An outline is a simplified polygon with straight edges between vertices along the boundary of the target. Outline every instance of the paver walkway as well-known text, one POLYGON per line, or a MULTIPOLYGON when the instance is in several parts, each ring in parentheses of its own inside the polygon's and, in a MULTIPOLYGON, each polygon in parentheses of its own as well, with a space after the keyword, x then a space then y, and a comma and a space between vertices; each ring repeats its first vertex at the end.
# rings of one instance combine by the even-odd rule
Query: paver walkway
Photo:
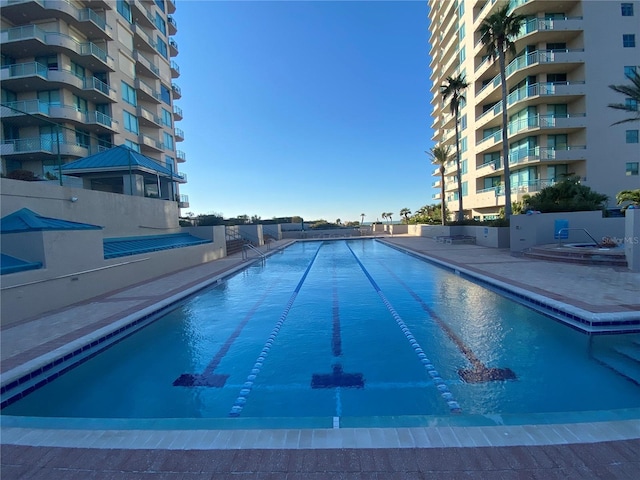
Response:
MULTIPOLYGON (((519 478, 635 478, 640 465, 640 420, 611 424, 587 424, 573 430, 570 425, 549 429, 539 426, 510 430, 481 431, 424 429, 409 430, 408 438, 401 438, 402 430, 384 430, 396 437, 368 448, 356 436, 366 434, 371 441, 375 432, 354 432, 357 449, 342 438, 342 448, 335 448, 331 442, 305 449, 301 430, 293 447, 280 448, 278 443, 265 447, 265 431, 257 433, 252 447, 250 433, 242 433, 240 442, 233 444, 233 436, 223 432, 195 431, 199 442, 187 440, 182 435, 163 436, 163 432, 148 433, 146 444, 136 444, 136 436, 127 437, 126 433, 67 430, 45 431, 2 427, 1 479, 161 479, 310 479, 519 478), (506 442, 500 434, 521 433, 521 438, 506 442)), ((508 251, 469 245, 443 245, 428 238, 398 236, 384 240, 444 262, 595 313, 616 312, 627 315, 640 313, 640 275, 621 268, 553 263, 510 256, 508 251)), ((1 371, 3 376, 30 368, 57 349, 65 349, 73 342, 112 323, 146 310, 162 301, 169 301, 184 291, 194 290, 243 266, 241 255, 237 255, 188 269, 57 311, 1 331, 1 371)), ((289 242, 279 241, 276 248, 289 242)))

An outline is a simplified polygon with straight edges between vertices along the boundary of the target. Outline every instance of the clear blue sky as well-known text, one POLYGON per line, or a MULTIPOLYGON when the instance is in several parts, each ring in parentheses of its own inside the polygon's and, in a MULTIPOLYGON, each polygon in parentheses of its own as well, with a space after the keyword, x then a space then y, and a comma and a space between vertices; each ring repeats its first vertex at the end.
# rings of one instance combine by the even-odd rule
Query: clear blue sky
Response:
POLYGON ((306 220, 361 221, 360 213, 366 213, 365 222, 381 219, 381 212, 392 212, 394 221, 403 207, 413 211, 432 202, 432 167, 425 153, 432 145, 428 43, 428 8, 425 1, 368 2, 362 1, 186 1, 180 0, 174 15, 178 25, 179 54, 175 59, 182 73, 176 81, 184 96, 175 103, 184 111, 184 119, 175 125, 185 131, 185 140, 177 146, 187 154, 187 162, 178 166, 189 177, 181 192, 189 195, 190 207, 182 212, 221 213, 226 218, 245 214, 265 218, 299 215, 306 220))

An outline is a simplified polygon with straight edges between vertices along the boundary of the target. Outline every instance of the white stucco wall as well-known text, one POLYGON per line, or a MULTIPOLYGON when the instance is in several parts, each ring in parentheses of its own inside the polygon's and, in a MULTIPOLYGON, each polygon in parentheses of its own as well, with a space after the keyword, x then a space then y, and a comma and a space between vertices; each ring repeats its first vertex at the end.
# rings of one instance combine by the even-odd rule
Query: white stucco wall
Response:
POLYGON ((178 203, 172 201, 93 191, 77 188, 63 187, 45 182, 27 182, 1 178, 0 183, 0 216, 3 217, 23 208, 28 208, 43 216, 102 226, 106 238, 117 237, 176 233, 180 231, 178 203), (72 197, 78 198, 75 202, 70 201, 72 197))

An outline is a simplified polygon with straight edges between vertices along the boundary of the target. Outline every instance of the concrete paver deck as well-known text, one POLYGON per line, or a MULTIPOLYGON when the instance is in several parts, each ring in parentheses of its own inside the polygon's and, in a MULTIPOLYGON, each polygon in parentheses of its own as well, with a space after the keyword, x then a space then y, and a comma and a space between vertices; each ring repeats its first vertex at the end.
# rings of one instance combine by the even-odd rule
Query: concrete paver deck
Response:
MULTIPOLYGON (((281 479, 338 478, 484 478, 633 478, 640 464, 640 420, 573 425, 463 428, 386 429, 383 436, 370 429, 293 431, 229 431, 193 430, 188 432, 48 430, 6 426, 2 428, 1 478, 125 478, 277 478, 281 479)), ((633 315, 640 313, 640 275, 619 267, 586 266, 512 257, 508 251, 469 245, 445 245, 423 237, 396 236, 384 238, 397 246, 467 270, 594 313, 633 315)), ((2 329, 0 358, 3 381, 12 374, 20 374, 84 337, 125 318, 132 318, 160 303, 210 284, 245 265, 239 253, 207 264, 177 272, 131 288, 124 289, 2 329)), ((279 241, 275 249, 289 242, 279 241)))

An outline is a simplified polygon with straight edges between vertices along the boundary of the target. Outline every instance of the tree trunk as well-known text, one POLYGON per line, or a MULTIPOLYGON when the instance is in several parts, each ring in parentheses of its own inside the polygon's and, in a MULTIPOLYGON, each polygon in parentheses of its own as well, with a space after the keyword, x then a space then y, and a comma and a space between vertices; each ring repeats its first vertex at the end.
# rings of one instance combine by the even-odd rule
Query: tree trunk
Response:
POLYGON ((457 104, 454 112, 455 118, 455 126, 456 148, 456 162, 457 172, 458 190, 458 210, 458 221, 462 223, 464 216, 463 208, 462 191, 461 171, 460 164, 459 134, 458 116, 459 112, 457 104))
POLYGON ((501 81, 502 103, 502 133, 504 178, 505 200, 505 218, 509 219, 512 213, 511 200, 511 188, 510 179, 509 156, 508 127, 507 100, 506 70, 505 63, 505 54, 503 46, 500 43, 498 51, 499 65, 501 81))
POLYGON ((444 178, 445 168, 443 164, 440 168, 441 180, 441 222, 444 227, 446 223, 445 220, 445 180, 444 178))

